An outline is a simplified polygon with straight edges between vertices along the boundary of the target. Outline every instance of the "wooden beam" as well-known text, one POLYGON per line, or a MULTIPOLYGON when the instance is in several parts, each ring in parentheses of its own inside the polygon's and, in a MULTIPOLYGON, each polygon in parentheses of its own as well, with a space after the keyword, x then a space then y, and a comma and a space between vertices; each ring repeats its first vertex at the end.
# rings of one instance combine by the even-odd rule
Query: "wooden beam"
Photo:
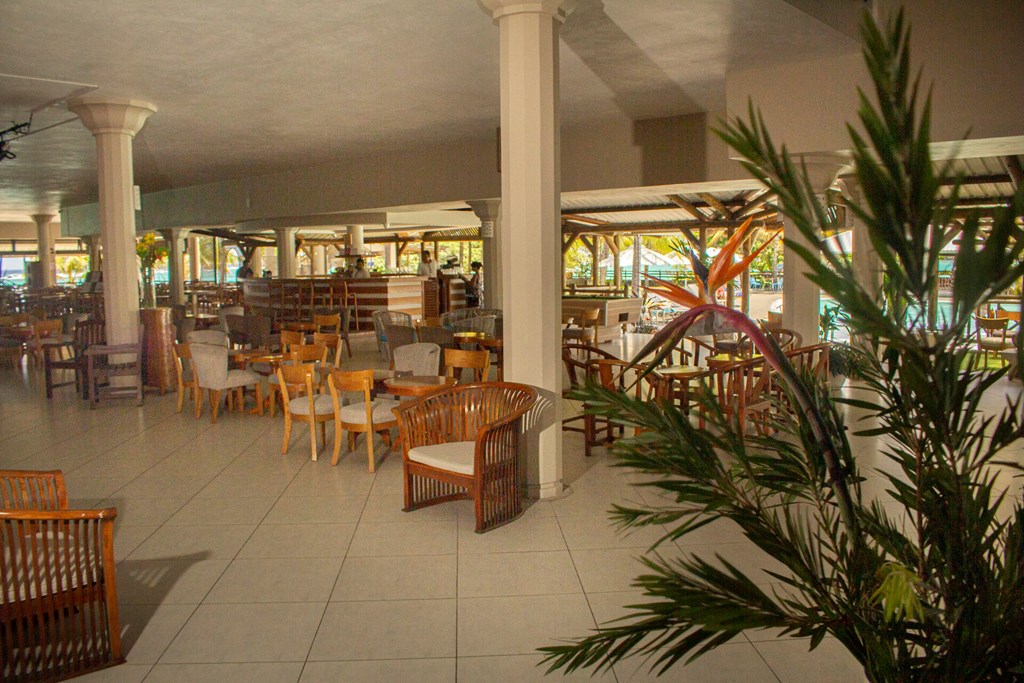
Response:
MULTIPOLYGON (((658 210, 668 210, 682 208, 674 202, 664 202, 624 205, 614 205, 586 208, 567 208, 562 210, 562 215, 589 216, 595 214, 640 212, 658 210)), ((731 199, 720 203, 732 209, 741 209, 745 202, 741 199, 731 199)), ((690 203, 697 208, 706 208, 709 206, 704 200, 690 203)))
POLYGON ((767 203, 776 201, 776 196, 766 190, 743 207, 734 213, 734 218, 745 218, 751 216, 760 209, 767 203))
POLYGON ((608 221, 601 220, 575 214, 563 214, 563 220, 569 220, 589 225, 604 225, 608 224, 608 221))
POLYGON ((698 196, 723 217, 730 220, 733 216, 733 211, 714 195, 709 193, 700 193, 698 196))
POLYGON ((668 198, 671 202, 688 213, 696 219, 703 221, 709 220, 708 216, 696 206, 677 195, 669 195, 668 198))
POLYGON ((618 246, 613 238, 613 236, 606 233, 601 235, 609 249, 612 253, 617 255, 619 252, 618 246))
POLYGON ((696 234, 689 228, 681 228, 680 231, 693 247, 698 247, 700 241, 696 234))
POLYGON ((614 285, 617 291, 622 289, 622 275, 620 259, 621 251, 621 239, 620 235, 616 234, 611 237, 613 245, 614 258, 613 271, 614 285))
MULTIPOLYGON (((706 222, 696 221, 672 221, 637 223, 611 223, 605 226, 597 226, 587 229, 586 233, 590 235, 613 234, 625 234, 640 233, 645 235, 662 234, 673 234, 685 229, 702 230, 706 228, 713 229, 723 229, 739 227, 744 222, 737 220, 710 220, 706 222)), ((756 220, 765 220, 768 227, 781 222, 777 217, 777 213, 773 211, 755 219, 756 220)))
POLYGON ((563 235, 562 248, 562 252, 563 256, 580 235, 580 231, 573 231, 563 235))
POLYGON ((1007 169, 1010 180, 1013 184, 1015 190, 1019 188, 1024 182, 1024 168, 1021 163, 1019 155, 1011 155, 1004 157, 1004 164, 1007 169))
POLYGON ((595 243, 593 237, 588 237, 587 235, 579 234, 579 241, 582 242, 585 247, 593 253, 595 247, 595 243))

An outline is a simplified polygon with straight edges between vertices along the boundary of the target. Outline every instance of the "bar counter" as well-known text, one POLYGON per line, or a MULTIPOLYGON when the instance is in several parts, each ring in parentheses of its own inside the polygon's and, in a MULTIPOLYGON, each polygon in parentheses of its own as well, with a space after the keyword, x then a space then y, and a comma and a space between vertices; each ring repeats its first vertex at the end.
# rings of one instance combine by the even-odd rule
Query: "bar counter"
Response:
POLYGON ((319 308, 338 309, 345 305, 356 310, 352 329, 373 330, 372 313, 379 310, 405 311, 415 319, 431 314, 431 300, 437 301, 436 282, 414 275, 386 275, 360 279, 323 276, 282 279, 253 278, 240 281, 243 289, 243 303, 247 309, 268 309, 275 321, 309 320, 314 310, 319 308))

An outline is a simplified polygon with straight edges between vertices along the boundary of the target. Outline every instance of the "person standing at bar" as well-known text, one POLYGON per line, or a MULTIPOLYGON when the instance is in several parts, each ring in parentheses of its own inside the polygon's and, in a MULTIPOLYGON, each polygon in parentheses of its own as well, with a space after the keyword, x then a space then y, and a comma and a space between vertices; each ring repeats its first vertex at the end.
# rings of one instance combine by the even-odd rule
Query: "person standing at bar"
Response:
POLYGON ((437 277, 437 265, 436 261, 432 260, 430 250, 423 250, 421 254, 421 259, 418 270, 418 275, 421 276, 436 279, 437 277))

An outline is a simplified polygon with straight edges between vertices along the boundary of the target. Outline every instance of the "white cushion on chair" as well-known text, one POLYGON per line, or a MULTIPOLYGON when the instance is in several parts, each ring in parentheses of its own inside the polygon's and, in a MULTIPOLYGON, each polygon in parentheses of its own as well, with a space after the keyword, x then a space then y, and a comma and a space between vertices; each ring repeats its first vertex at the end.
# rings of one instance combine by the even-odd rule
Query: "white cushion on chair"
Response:
POLYGON ((474 471, 476 441, 461 441, 434 445, 417 447, 409 450, 408 454, 409 460, 440 469, 467 475, 472 475, 474 471))
MULTIPOLYGON (((58 548, 62 548, 67 544, 75 546, 62 532, 37 532, 33 537, 26 538, 25 543, 29 550, 29 557, 23 559, 20 546, 16 546, 13 552, 5 545, 3 551, 4 565, 17 574, 5 591, 3 597, 6 604, 37 598, 37 587, 35 578, 42 573, 42 595, 51 595, 51 586, 55 586, 58 593, 77 587, 76 573, 69 572, 61 552, 58 548), (43 558, 43 542, 48 544, 51 556, 43 558), (31 548, 36 545, 35 553, 31 548)), ((72 549, 72 556, 77 555, 77 550, 72 549)), ((87 549, 82 549, 84 555, 87 549)), ((88 564, 84 559, 82 564, 88 564)))
MULTIPOLYGON (((314 402, 314 413, 317 415, 334 414, 334 409, 333 401, 330 396, 326 394, 315 395, 314 402)), ((309 415, 309 398, 306 396, 300 396, 289 400, 289 409, 291 413, 298 415, 309 415)))
MULTIPOLYGON (((400 406, 398 401, 386 399, 372 400, 372 419, 374 424, 393 422, 397 419, 391 409, 400 406)), ((342 422, 352 424, 365 424, 366 416, 366 407, 365 402, 360 402, 348 405, 341 408, 339 417, 342 422)))

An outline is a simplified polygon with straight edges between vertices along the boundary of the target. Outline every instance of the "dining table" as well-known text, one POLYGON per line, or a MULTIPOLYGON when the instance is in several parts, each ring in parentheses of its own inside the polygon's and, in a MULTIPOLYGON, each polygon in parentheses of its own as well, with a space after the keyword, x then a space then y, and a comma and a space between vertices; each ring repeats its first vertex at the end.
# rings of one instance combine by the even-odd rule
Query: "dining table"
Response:
POLYGON ((401 397, 421 397, 455 384, 455 379, 451 377, 431 375, 404 375, 384 379, 383 384, 384 392, 401 397))

